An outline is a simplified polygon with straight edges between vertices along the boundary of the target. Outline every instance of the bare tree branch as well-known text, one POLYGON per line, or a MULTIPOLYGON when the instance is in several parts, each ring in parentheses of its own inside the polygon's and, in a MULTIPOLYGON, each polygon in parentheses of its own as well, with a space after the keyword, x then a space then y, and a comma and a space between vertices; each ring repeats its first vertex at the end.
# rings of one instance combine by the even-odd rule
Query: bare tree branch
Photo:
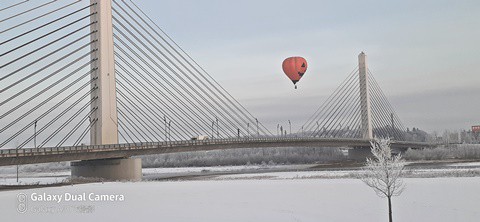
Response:
POLYGON ((379 197, 388 198, 389 208, 389 218, 392 222, 391 197, 400 195, 405 188, 405 184, 403 183, 402 176, 405 165, 405 163, 400 154, 393 155, 390 146, 390 139, 374 139, 371 143, 371 151, 374 157, 375 158, 368 158, 364 168, 365 172, 361 177, 361 180, 368 186, 372 188, 379 197))

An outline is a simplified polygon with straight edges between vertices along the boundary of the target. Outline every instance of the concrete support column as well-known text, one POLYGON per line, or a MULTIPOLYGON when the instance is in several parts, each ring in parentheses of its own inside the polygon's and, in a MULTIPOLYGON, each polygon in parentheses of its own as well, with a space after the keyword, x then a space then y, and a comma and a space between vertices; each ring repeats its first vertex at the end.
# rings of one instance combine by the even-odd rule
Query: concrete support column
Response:
POLYGON ((369 92, 368 75, 367 57, 365 53, 361 52, 358 57, 359 63, 359 78, 360 88, 361 122, 361 127, 363 134, 363 138, 369 140, 373 139, 372 121, 371 108, 371 104, 369 92))
MULTIPOLYGON (((91 29, 93 33, 91 36, 92 43, 90 48, 94 51, 91 55, 92 60, 96 60, 91 65, 93 71, 90 78, 97 80, 92 82, 91 88, 97 88, 92 92, 91 97, 94 101, 91 106, 95 110, 90 117, 90 121, 95 121, 90 130, 90 145, 118 144, 118 125, 116 101, 116 85, 113 36, 112 15, 112 0, 90 0, 92 6, 90 9, 92 14, 91 19, 92 24, 91 29)), ((80 177, 101 178, 109 180, 141 180, 142 174, 141 159, 135 158, 123 158, 121 159, 110 159, 88 160, 71 163, 71 173, 72 177, 80 177)))
POLYGON ((92 64, 92 68, 98 68, 90 76, 98 79, 92 83, 92 88, 97 87, 99 88, 92 93, 91 97, 96 99, 92 104, 92 109, 98 108, 91 116, 90 120, 95 122, 90 131, 91 145, 118 144, 118 129, 116 103, 116 85, 115 78, 114 55, 111 0, 90 0, 93 5, 91 8, 91 13, 95 13, 91 18, 91 22, 96 22, 91 26, 91 30, 96 32, 91 35, 91 40, 95 42, 90 47, 96 50, 90 57, 97 60, 92 64))
POLYGON ((121 158, 119 159, 110 159, 88 160, 81 161, 75 162, 71 162, 71 175, 74 179, 76 177, 95 178, 100 178, 115 181, 119 180, 138 181, 142 179, 142 173, 141 158, 121 158))
POLYGON ((373 154, 371 153, 371 149, 366 147, 360 147, 356 148, 350 149, 348 151, 348 159, 353 160, 365 162, 367 157, 373 157, 373 154))

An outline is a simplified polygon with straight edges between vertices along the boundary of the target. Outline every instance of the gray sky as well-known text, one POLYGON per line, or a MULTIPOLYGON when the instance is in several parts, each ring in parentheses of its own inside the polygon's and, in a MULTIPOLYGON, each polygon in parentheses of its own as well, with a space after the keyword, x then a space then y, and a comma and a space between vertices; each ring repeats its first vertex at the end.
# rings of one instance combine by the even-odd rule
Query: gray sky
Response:
MULTIPOLYGON (((472 125, 480 124, 480 73, 477 66, 480 62, 480 1, 474 1, 353 1, 349 2, 291 1, 215 1, 143 0, 136 3, 226 89, 274 133, 278 123, 288 128, 288 119, 292 122, 294 132, 302 125, 357 65, 357 55, 362 51, 367 52, 370 69, 397 112, 405 126, 434 131, 467 129, 472 125), (281 66, 283 60, 291 56, 304 56, 310 64, 296 91, 291 82, 283 73, 281 66)), ((51 40, 61 37, 68 30, 64 30, 12 53, 12 55, 0 57, 0 64, 4 64, 51 40)), ((47 92, 7 118, 0 119, 0 125, 10 122, 63 87, 59 85, 47 92)), ((1 107, 3 113, 17 105, 16 101, 24 100, 48 86, 59 76, 55 76, 1 107)), ((1 29, 15 25, 66 3, 58 0, 47 8, 2 23, 1 29)), ((11 38, 48 21, 58 15, 54 15, 2 34, 0 39, 11 38)), ((28 57, 24 61, 68 43, 84 34, 77 33, 54 44, 28 57)), ((40 75, 23 82, 0 96, 7 98, 44 77, 40 75)), ((44 30, 40 30, 5 44, 3 49, 8 49, 27 41, 44 30)), ((36 117, 30 115, 1 135, 11 135, 19 130, 18 126, 32 123, 36 117)), ((46 64, 39 62, 23 70, 23 75, 36 72, 46 64)), ((20 60, 0 71, 10 73, 24 66, 20 60)), ((70 105, 64 104, 43 119, 50 120, 70 105)), ((62 52, 73 50, 88 43, 89 39, 85 38, 62 52)), ((5 18, 18 12, 18 9, 8 11, 0 16, 5 18)), ((75 26, 69 27, 70 31, 89 23, 85 20, 75 26)), ((48 68, 44 73, 60 68, 63 64, 58 64, 48 68)), ((63 56, 60 52, 48 57, 52 61, 63 56)), ((10 85, 13 81, 2 81, 0 88, 10 85)), ((90 59, 86 57, 76 65, 85 64, 90 59)), ((9 1, 0 1, 0 8, 4 7, 9 1)), ((51 106, 43 106, 39 111, 45 112, 51 106)), ((34 6, 45 1, 29 1, 34 6)), ((68 19, 73 20, 84 15, 77 14, 68 19)), ((56 120, 54 127, 59 127, 62 122, 56 120)), ((77 66, 73 66, 63 71, 73 71, 77 66)), ((30 136, 30 129, 20 136, 30 136)), ((39 127, 46 126, 46 121, 42 120, 39 127)), ((87 52, 88 47, 73 57, 87 52)), ((81 73, 90 70, 87 65, 81 73)), ((89 92, 87 86, 81 94, 89 92)), ((87 5, 89 0, 79 4, 87 5)), ((73 91, 77 86, 68 89, 73 91)))
POLYGON ((370 69, 402 120, 407 127, 418 127, 428 131, 448 129, 466 129, 475 124, 480 124, 480 72, 476 66, 480 61, 480 1, 472 1, 332 1, 328 2, 309 0, 292 1, 278 0, 254 1, 250 0, 236 1, 214 0, 195 1, 191 0, 143 0, 136 3, 225 88, 268 127, 274 131, 278 123, 286 127, 291 119, 294 130, 298 129, 357 65, 357 55, 362 51, 367 52, 370 69), (309 63, 309 68, 295 91, 291 82, 283 73, 281 66, 282 61, 289 56, 304 56, 309 63))
POLYGON ((138 4, 221 84, 256 116, 273 129, 277 123, 285 123, 291 118, 295 129, 303 124, 306 120, 357 64, 357 55, 362 51, 367 52, 370 69, 406 126, 423 128, 429 131, 447 129, 465 129, 475 124, 480 124, 480 73, 477 66, 480 62, 480 1, 316 1, 312 0, 294 1, 236 1, 214 0, 201 1, 185 0, 167 0, 163 1, 145 0, 138 4), (296 91, 281 69, 281 64, 284 58, 295 55, 304 56, 309 63, 309 68, 296 91))

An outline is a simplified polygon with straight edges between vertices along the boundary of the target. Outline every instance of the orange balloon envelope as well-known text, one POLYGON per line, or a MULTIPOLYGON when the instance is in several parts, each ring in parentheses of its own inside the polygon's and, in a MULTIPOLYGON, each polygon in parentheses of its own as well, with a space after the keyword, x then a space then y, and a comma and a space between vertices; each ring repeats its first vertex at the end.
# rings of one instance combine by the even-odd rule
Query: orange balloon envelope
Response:
POLYGON ((307 62, 304 58, 300 57, 289 57, 283 61, 282 67, 284 72, 287 76, 293 83, 295 85, 295 89, 297 88, 296 83, 302 78, 305 73, 307 69, 307 62))

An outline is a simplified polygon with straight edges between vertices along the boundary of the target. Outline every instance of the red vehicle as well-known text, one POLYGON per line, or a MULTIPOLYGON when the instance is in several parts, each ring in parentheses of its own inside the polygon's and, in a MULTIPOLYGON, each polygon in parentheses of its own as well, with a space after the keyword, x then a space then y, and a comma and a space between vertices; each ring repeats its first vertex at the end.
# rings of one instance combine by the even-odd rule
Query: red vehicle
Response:
POLYGON ((472 132, 476 133, 480 133, 480 125, 476 125, 478 126, 472 126, 472 132))

